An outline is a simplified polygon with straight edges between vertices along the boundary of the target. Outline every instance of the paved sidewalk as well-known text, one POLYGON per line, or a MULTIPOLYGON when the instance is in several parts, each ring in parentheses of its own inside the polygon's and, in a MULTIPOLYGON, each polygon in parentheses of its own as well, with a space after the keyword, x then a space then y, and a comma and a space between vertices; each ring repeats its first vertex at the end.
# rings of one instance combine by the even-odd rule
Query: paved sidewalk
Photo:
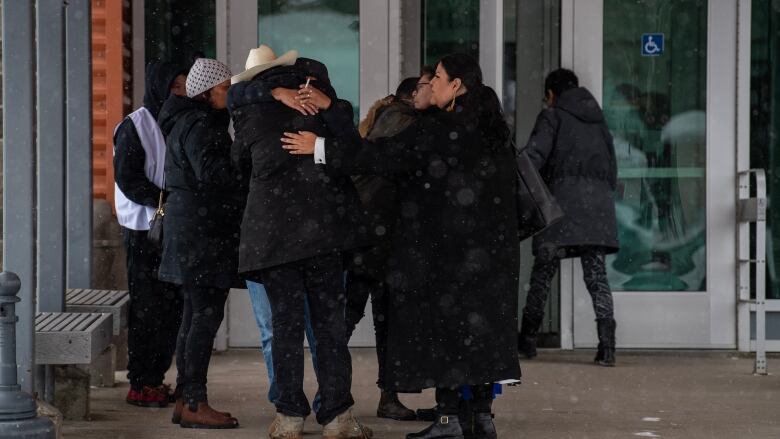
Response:
MULTIPOLYGON (((780 439, 780 375, 752 376, 752 359, 729 353, 618 352, 618 367, 610 369, 591 364, 592 351, 543 351, 538 359, 523 362, 524 385, 506 389, 494 406, 499 437, 503 439, 670 438, 749 438, 780 439)), ((67 422, 64 429, 66 438, 92 439, 241 438, 263 439, 275 411, 265 397, 267 386, 264 364, 259 351, 239 350, 213 356, 209 380, 210 400, 217 409, 231 411, 241 422, 239 430, 225 431, 186 430, 170 424, 170 409, 141 409, 123 402, 128 387, 125 379, 114 389, 92 389, 92 422, 67 422)), ((375 437, 389 439, 404 438, 406 433, 423 429, 424 423, 381 420, 374 417, 379 394, 375 386, 376 362, 373 349, 353 349, 354 376, 353 388, 358 416, 376 432, 375 437)), ((432 391, 401 397, 411 407, 430 407, 433 403, 432 391)), ((306 438, 320 438, 320 427, 310 417, 306 424, 306 438)), ((307 393, 312 397, 317 387, 309 367, 306 382, 307 393)), ((770 358, 769 367, 780 374, 780 358, 770 358)))

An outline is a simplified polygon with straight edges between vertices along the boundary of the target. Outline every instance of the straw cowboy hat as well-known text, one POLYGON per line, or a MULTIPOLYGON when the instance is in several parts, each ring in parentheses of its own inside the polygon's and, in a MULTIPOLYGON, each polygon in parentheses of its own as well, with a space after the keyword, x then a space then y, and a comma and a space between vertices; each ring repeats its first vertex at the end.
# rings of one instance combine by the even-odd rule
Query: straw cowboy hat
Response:
POLYGON ((295 64, 298 57, 298 50, 290 50, 278 58, 271 48, 266 45, 261 45, 257 48, 250 50, 245 66, 245 71, 232 77, 231 82, 233 84, 251 79, 261 72, 277 66, 289 66, 295 64))

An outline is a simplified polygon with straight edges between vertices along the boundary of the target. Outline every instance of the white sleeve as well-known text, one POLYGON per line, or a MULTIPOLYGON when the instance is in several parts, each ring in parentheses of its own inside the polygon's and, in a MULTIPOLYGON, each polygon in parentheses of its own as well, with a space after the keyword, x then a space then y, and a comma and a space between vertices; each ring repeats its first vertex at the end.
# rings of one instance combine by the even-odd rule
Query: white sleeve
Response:
POLYGON ((321 137, 317 137, 315 142, 314 155, 315 164, 326 164, 325 151, 325 138, 321 137))

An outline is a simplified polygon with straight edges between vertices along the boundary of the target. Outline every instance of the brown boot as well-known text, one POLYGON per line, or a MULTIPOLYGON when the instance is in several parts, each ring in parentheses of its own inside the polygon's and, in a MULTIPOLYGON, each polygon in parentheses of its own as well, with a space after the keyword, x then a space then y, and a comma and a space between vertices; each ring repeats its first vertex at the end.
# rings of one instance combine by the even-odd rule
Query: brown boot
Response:
POLYGON ((372 430, 364 426, 356 419, 352 413, 352 408, 351 408, 339 415, 329 423, 323 427, 322 439, 372 439, 373 435, 372 430))
POLYGON ((237 419, 225 415, 213 409, 205 401, 198 403, 196 411, 192 411, 188 405, 184 405, 181 415, 180 422, 180 426, 183 428, 208 429, 230 429, 239 427, 237 419))
POLYGON ((268 431, 270 439, 303 439, 304 417, 299 417, 289 416, 279 413, 278 413, 270 426, 268 431))
MULTIPOLYGON (((182 415, 182 412, 184 408, 184 402, 182 398, 178 398, 175 402, 174 410, 171 421, 174 424, 180 424, 182 415)), ((217 412, 229 418, 233 416, 228 412, 217 412)))

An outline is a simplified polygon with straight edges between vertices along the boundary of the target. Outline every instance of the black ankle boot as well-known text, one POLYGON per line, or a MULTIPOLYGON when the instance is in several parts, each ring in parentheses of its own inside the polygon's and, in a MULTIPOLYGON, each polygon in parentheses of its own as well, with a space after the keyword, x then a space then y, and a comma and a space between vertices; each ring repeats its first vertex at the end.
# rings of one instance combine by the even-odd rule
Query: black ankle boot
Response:
POLYGON ((416 413, 403 405, 398 398, 397 393, 393 392, 388 392, 382 391, 381 397, 377 411, 377 417, 403 421, 413 421, 417 419, 416 413))
POLYGON ((614 367, 616 363, 615 356, 615 340, 616 320, 609 318, 597 319, 597 329, 599 342, 597 354, 593 361, 602 366, 609 367, 614 367))
POLYGON ((435 421, 437 417, 436 411, 437 411, 436 405, 432 408, 428 409, 417 409, 416 414, 418 421, 431 422, 435 421))
POLYGON ((518 352, 526 357, 526 358, 531 359, 537 356, 537 334, 540 323, 524 314, 523 316, 521 328, 518 341, 518 352))
POLYGON ((405 439, 464 439, 463 432, 457 415, 440 415, 433 424, 421 432, 408 434, 405 439))
POLYGON ((493 420, 493 415, 490 413, 474 413, 473 435, 472 439, 497 439, 497 434, 493 420))

